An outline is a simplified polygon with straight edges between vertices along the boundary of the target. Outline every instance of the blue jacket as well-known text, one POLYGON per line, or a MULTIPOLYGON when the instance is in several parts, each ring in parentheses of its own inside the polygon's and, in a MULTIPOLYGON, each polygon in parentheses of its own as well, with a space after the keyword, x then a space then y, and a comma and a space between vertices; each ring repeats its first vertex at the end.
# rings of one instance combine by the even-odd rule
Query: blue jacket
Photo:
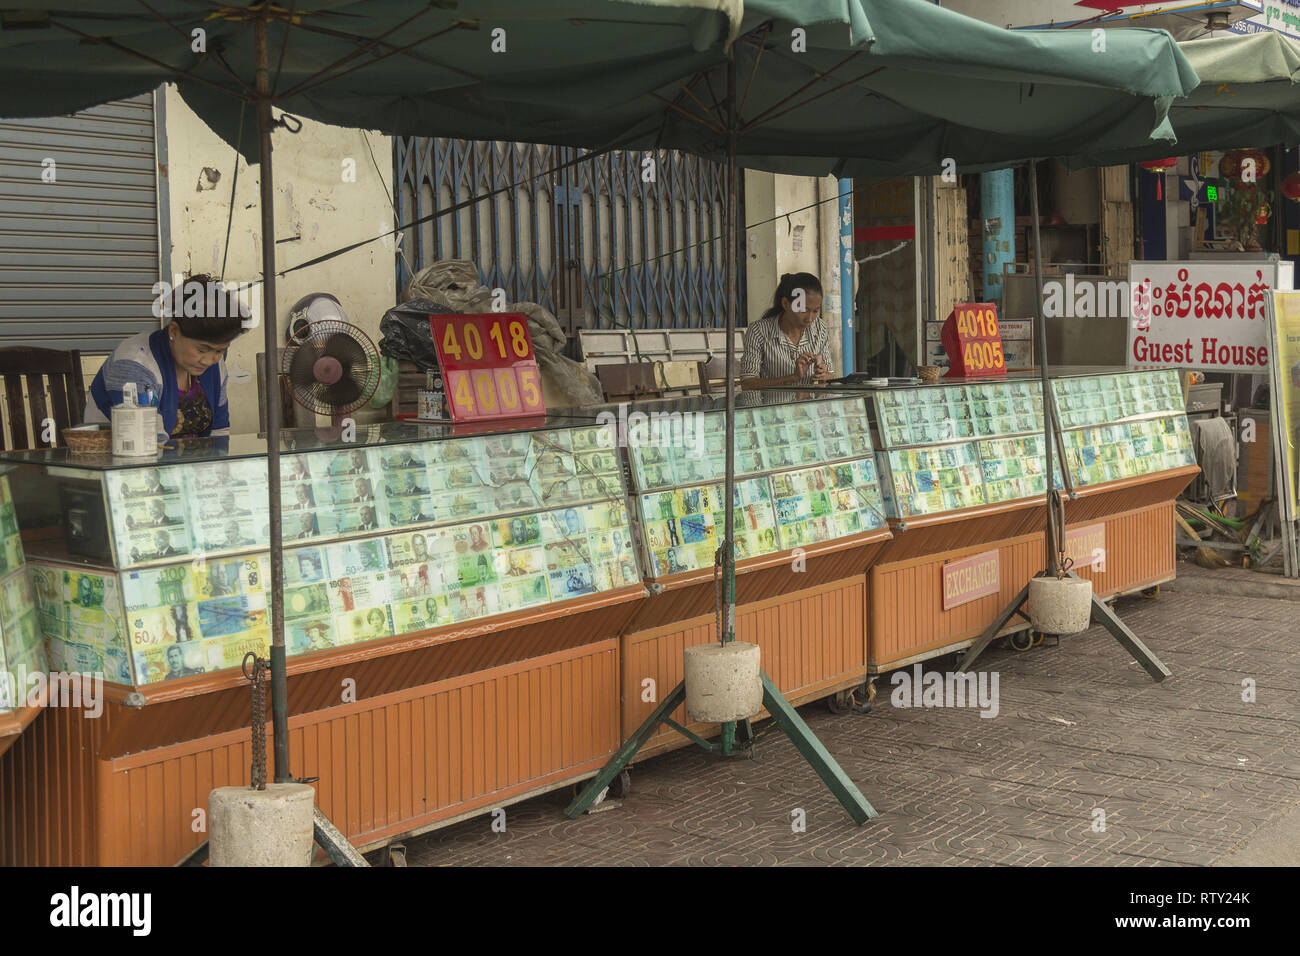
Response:
MULTIPOLYGON (((108 358, 93 380, 84 419, 87 423, 110 421, 112 407, 123 402, 122 388, 126 382, 135 382, 139 396, 148 386, 159 398, 159 421, 158 431, 160 442, 168 439, 177 422, 179 391, 169 339, 165 328, 152 332, 141 332, 123 341, 108 358)), ((227 374, 223 358, 198 377, 213 412, 212 426, 204 437, 229 435, 229 413, 227 401, 227 374)))

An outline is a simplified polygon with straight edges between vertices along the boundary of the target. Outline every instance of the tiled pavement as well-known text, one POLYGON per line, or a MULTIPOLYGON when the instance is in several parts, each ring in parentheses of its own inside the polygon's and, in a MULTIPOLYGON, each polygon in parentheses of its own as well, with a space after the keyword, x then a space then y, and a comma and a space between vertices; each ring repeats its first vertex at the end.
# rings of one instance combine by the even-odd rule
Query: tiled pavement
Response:
MULTIPOLYGON (((409 865, 1004 865, 1093 864, 1129 866, 1214 864, 1300 807, 1300 587, 1295 600, 1202 593, 1191 568, 1176 592, 1167 589, 1155 600, 1125 599, 1117 607, 1123 619, 1172 669, 1174 677, 1157 686, 1102 629, 1024 653, 993 647, 981 659, 979 669, 1000 674, 1000 714, 989 720, 974 709, 901 709, 890 706, 887 674, 870 715, 832 715, 818 702, 800 712, 882 816, 858 829, 779 732, 761 738, 756 757, 724 760, 691 748, 650 759, 632 769, 632 794, 617 805, 570 822, 561 817, 568 790, 506 808, 506 832, 493 833, 487 815, 407 841, 409 865), (1255 680, 1257 701, 1243 703, 1243 679, 1255 680), (806 831, 792 832, 792 813, 806 812, 806 831), (1105 810, 1105 832, 1094 831, 1095 810, 1105 810)), ((950 669, 947 658, 929 662, 933 669, 950 669)))

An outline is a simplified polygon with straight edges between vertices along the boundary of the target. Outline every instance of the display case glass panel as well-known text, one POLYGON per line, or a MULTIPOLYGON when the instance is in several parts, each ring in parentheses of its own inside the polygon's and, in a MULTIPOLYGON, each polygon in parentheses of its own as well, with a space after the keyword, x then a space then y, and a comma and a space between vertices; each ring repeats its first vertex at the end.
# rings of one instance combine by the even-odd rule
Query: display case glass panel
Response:
POLYGON ((1052 381, 1053 399, 1062 428, 1061 436, 1063 453, 1073 487, 1082 487, 1196 464, 1177 371, 1168 369, 1059 378, 1052 381))
MULTIPOLYGON (((435 439, 317 448, 304 435, 287 441, 281 460, 284 536, 285 630, 289 656, 323 651, 641 584, 620 458, 613 427, 555 416, 534 430, 444 435, 435 439)), ((57 464, 47 470, 102 504, 106 540, 111 537, 119 568, 87 567, 94 558, 65 546, 41 559, 32 615, 60 660, 77 669, 103 669, 109 681, 140 685, 238 668, 249 651, 266 656, 270 643, 265 459, 209 457, 205 459, 81 470, 57 464)))
MULTIPOLYGON (((1046 492, 1041 384, 1033 379, 1007 381, 934 385, 873 391, 877 426, 884 448, 886 507, 890 516, 901 519, 1038 496, 1046 492)), ((1060 470, 1056 467, 1056 484, 1061 487, 1060 470)))
MULTIPOLYGON (((884 511, 865 406, 860 397, 829 396, 812 399, 776 394, 746 393, 736 411, 735 482, 733 523, 738 561, 884 527, 884 511)), ((719 402, 674 405, 651 403, 643 432, 629 415, 627 442, 649 570, 654 577, 713 567, 724 525, 725 413, 719 402)))

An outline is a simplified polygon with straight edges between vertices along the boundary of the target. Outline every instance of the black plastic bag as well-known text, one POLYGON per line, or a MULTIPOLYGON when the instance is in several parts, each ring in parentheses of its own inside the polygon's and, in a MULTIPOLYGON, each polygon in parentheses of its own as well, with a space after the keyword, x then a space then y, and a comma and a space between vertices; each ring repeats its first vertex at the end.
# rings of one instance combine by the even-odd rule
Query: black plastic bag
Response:
POLYGON ((412 361, 423 371, 439 368, 429 320, 430 314, 441 314, 460 313, 447 303, 422 297, 402 303, 388 310, 381 319, 379 349, 381 353, 395 359, 412 361))

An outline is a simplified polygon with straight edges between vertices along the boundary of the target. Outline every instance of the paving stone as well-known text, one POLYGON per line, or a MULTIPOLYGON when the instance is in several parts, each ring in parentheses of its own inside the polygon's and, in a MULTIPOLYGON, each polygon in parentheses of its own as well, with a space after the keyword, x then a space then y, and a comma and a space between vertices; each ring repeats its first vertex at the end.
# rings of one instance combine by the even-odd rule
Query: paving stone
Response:
MULTIPOLYGON (((551 794, 507 809, 507 832, 492 833, 487 815, 407 841, 409 865, 565 866, 1015 866, 1084 865, 1126 866, 1213 865, 1300 807, 1300 734, 1296 733, 1296 695, 1300 693, 1299 604, 1294 600, 1177 590, 1154 600, 1120 601, 1120 616, 1173 669, 1175 677, 1155 685, 1102 628, 1022 653, 991 647, 976 666, 999 679, 999 714, 981 718, 979 708, 903 708, 890 705, 888 675, 881 675, 870 715, 832 715, 819 703, 800 707, 800 714, 882 815, 856 827, 787 739, 775 732, 760 739, 755 759, 725 759, 690 748, 650 758, 632 768, 633 792, 615 807, 568 822, 560 814, 570 794, 551 794), (1255 680, 1256 701, 1242 702, 1242 679, 1255 680), (1105 810, 1105 831, 1094 830, 1096 809, 1105 810)), ((925 670, 951 670, 951 657, 925 663, 925 670)))

